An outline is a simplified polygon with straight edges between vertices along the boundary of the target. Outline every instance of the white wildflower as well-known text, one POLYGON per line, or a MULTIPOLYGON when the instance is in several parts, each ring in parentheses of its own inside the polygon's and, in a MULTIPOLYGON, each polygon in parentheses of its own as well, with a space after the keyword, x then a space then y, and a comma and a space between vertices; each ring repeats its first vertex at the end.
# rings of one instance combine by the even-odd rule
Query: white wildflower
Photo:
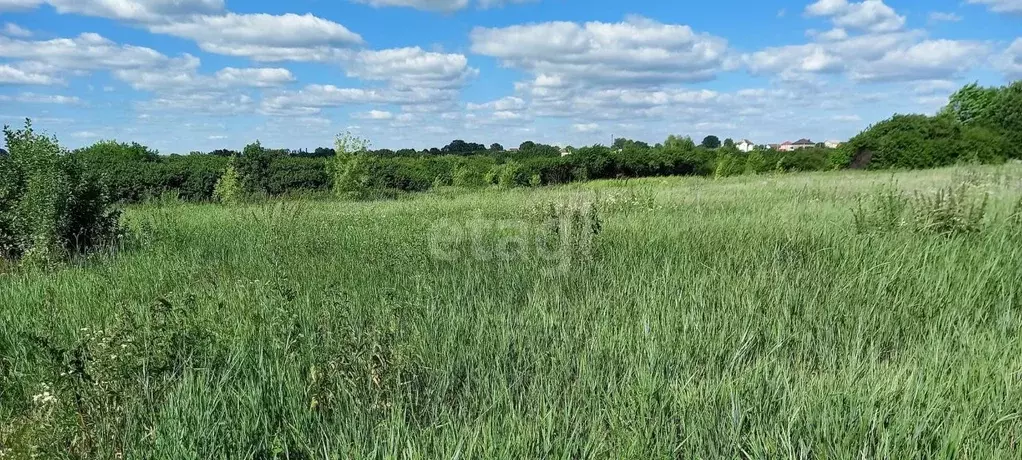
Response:
POLYGON ((32 397, 33 403, 41 405, 54 404, 57 400, 56 396, 48 391, 44 391, 38 394, 37 394, 32 397))

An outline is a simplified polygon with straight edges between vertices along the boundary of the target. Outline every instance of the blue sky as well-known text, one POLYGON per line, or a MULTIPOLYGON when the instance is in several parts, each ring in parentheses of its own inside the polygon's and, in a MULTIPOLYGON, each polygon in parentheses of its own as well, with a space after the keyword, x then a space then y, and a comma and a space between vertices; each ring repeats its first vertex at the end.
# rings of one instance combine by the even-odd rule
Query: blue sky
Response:
POLYGON ((700 138, 708 134, 769 144, 808 136, 814 140, 843 139, 894 113, 933 113, 951 92, 969 81, 998 86, 1022 77, 1022 0, 782 0, 717 0, 710 2, 647 0, 223 0, 0 0, 0 123, 18 124, 25 116, 72 148, 104 139, 141 142, 168 153, 240 147, 256 139, 272 147, 303 148, 331 145, 334 135, 347 130, 370 139, 379 148, 443 146, 454 138, 512 146, 528 140, 560 145, 607 144, 613 135, 657 142, 674 133, 700 138))

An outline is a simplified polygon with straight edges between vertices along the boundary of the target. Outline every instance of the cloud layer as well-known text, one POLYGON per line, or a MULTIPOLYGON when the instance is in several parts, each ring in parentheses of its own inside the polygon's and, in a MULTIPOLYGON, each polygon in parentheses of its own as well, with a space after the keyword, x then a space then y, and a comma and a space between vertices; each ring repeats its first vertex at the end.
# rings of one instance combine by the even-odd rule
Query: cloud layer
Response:
MULTIPOLYGON (((389 40, 395 47, 380 47, 372 42, 371 25, 312 13, 259 13, 231 11, 234 3, 221 0, 0 0, 0 12, 26 14, 43 7, 67 16, 88 16, 163 38, 153 42, 178 41, 189 45, 176 52, 109 39, 124 35, 40 30, 5 18, 0 27, 0 102, 33 110, 64 107, 84 113, 101 108, 108 98, 122 98, 129 106, 127 135, 145 135, 187 120, 196 136, 210 142, 234 139, 221 131, 234 122, 270 135, 319 137, 351 126, 395 145, 430 145, 452 136, 509 143, 525 138, 554 143, 602 142, 612 134, 655 140, 669 133, 730 135, 765 142, 791 137, 840 137, 895 111, 935 111, 955 88, 979 75, 1008 79, 1022 79, 1022 37, 1002 41, 969 39, 967 33, 941 37, 932 32, 981 15, 1022 13, 1020 0, 970 0, 958 11, 901 12, 882 0, 805 0, 804 6, 766 20, 783 20, 795 30, 781 39, 731 40, 713 26, 710 30, 634 15, 608 21, 490 21, 501 26, 465 24, 462 44, 445 49, 429 40, 389 40), (73 92, 86 81, 93 95, 73 92)), ((354 7, 380 14, 401 8, 441 13, 436 18, 468 17, 539 0, 353 0, 354 7)), ((111 131, 94 126, 75 130, 88 140, 111 131)))

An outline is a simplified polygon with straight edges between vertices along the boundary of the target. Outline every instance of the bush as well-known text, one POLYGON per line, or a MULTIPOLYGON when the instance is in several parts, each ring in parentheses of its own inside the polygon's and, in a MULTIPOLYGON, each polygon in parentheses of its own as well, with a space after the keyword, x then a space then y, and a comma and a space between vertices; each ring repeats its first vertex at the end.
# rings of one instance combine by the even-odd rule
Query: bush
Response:
POLYGON ((163 196, 168 193, 185 200, 204 201, 212 198, 214 186, 222 175, 229 161, 227 157, 212 155, 182 155, 159 156, 157 152, 137 143, 127 144, 114 141, 100 141, 94 145, 74 151, 74 155, 90 173, 100 178, 111 199, 122 202, 137 202, 163 196))
POLYGON ((853 221, 857 233, 885 233, 903 229, 907 229, 916 232, 948 236, 977 233, 983 230, 989 199, 985 193, 980 197, 974 196, 968 183, 957 187, 945 187, 931 194, 918 194, 912 200, 893 185, 877 189, 869 200, 860 198, 858 205, 853 211, 853 221))
POLYGON ((910 202, 903 192, 893 185, 889 185, 878 189, 869 197, 859 197, 857 207, 853 209, 853 222, 856 232, 861 234, 878 233, 884 233, 896 230, 907 225, 905 214, 910 202))
POLYGON ((914 206, 914 218, 917 231, 947 236, 959 234, 977 233, 982 230, 988 202, 988 195, 983 193, 981 198, 971 196, 969 186, 964 184, 956 188, 952 187, 943 188, 930 195, 918 194, 914 206))
POLYGON ((264 195, 269 194, 269 172, 271 163, 280 153, 263 148, 259 140, 246 146, 243 151, 241 156, 236 159, 235 166, 241 179, 242 187, 247 194, 260 194, 264 195))
POLYGON ((870 127, 849 141, 848 149, 854 155, 863 152, 873 152, 870 169, 902 168, 917 169, 951 165, 959 161, 963 156, 962 127, 950 116, 929 117, 922 115, 896 115, 891 118, 870 127))
POLYGON ((758 174, 766 171, 767 165, 763 152, 759 148, 749 153, 745 160, 744 170, 743 174, 758 174))
POLYGON ((521 169, 519 164, 513 160, 499 166, 498 165, 499 171, 497 175, 497 185, 504 188, 510 188, 521 184, 518 179, 518 175, 521 169))
POLYGON ((227 204, 235 204, 240 201, 242 195, 241 182, 239 174, 233 164, 228 166, 222 177, 219 179, 214 188, 214 196, 219 202, 227 204))
POLYGON ((327 160, 323 158, 310 158, 290 156, 277 156, 270 161, 267 172, 264 176, 264 182, 261 187, 269 194, 275 196, 298 190, 315 191, 329 190, 332 185, 331 178, 327 170, 327 160))
POLYGON ((368 140, 356 137, 349 133, 339 135, 336 140, 336 155, 330 166, 334 176, 333 189, 336 195, 347 198, 361 198, 371 186, 371 178, 368 166, 368 149, 370 144, 368 140))
POLYGON ((9 259, 21 259, 31 262, 49 262, 73 253, 86 251, 112 241, 119 236, 119 212, 110 209, 109 200, 97 178, 85 170, 77 159, 61 148, 55 139, 36 134, 32 129, 30 121, 26 121, 25 128, 15 131, 5 126, 4 133, 10 154, 0 160, 0 255, 9 259))
POLYGON ((978 116, 978 124, 989 128, 1005 139, 1005 155, 1010 158, 1022 159, 1022 79, 1005 87, 999 88, 991 100, 988 109, 978 116))

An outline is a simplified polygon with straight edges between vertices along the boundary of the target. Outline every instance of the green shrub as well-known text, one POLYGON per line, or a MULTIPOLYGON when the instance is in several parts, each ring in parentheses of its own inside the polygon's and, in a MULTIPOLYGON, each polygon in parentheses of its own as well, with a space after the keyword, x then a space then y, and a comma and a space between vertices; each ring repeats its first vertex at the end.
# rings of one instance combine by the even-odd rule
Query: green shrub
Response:
POLYGON ((991 99, 988 109, 978 116, 978 124, 989 128, 1004 138, 1007 158, 1022 159, 1022 79, 1002 88, 998 88, 996 93, 991 99))
POLYGON ((857 205, 853 210, 853 222, 856 232, 862 234, 891 232, 907 225, 905 214, 910 202, 902 191, 893 184, 876 189, 871 196, 858 196, 857 205))
POLYGON ((949 187, 943 188, 932 194, 917 194, 914 206, 914 222, 917 231, 947 236, 959 234, 977 233, 982 230, 988 204, 988 195, 983 192, 982 197, 974 197, 971 193, 968 185, 964 184, 958 187, 949 187))
POLYGON ((504 188, 510 188, 521 184, 516 180, 521 167, 519 163, 515 161, 510 161, 498 166, 499 170, 497 177, 497 185, 504 188))
POLYGON ((723 155, 718 158, 714 172, 714 179, 718 179, 735 175, 740 173, 744 165, 734 154, 729 153, 723 155))
POLYGON ((335 145, 336 155, 331 165, 334 176, 333 190, 336 195, 346 198, 361 198, 371 186, 371 178, 368 166, 368 155, 369 141, 355 136, 350 133, 346 133, 337 137, 335 145))
POLYGON ((281 154, 264 148, 258 140, 246 146, 243 150, 242 155, 237 158, 235 163, 244 191, 249 194, 269 194, 268 179, 270 165, 276 157, 281 154))
POLYGON ((745 160, 744 170, 744 174, 757 174, 765 171, 767 164, 766 160, 762 151, 757 149, 749 153, 745 160))
POLYGON ((474 170, 471 166, 463 165, 455 168, 452 174, 452 184, 457 187, 479 187, 485 185, 484 171, 474 170))
POLYGON ((219 202, 227 204, 235 204, 239 202, 242 196, 241 179, 235 167, 232 163, 229 165, 224 173, 215 185, 213 195, 219 202))
POLYGON ((226 168, 229 157, 197 154, 160 156, 157 152, 137 143, 128 144, 111 141, 101 141, 91 146, 76 150, 73 154, 90 174, 99 177, 112 200, 122 202, 138 202, 159 197, 169 192, 183 199, 193 201, 206 201, 212 198, 214 187, 226 168))
POLYGON ((110 209, 109 200, 96 177, 88 173, 76 158, 61 148, 55 139, 36 134, 32 128, 30 121, 26 121, 25 128, 20 130, 3 129, 10 154, 0 161, 0 219, 0 256, 11 259, 47 263, 73 253, 86 251, 112 241, 119 236, 119 212, 110 209))
POLYGON ((857 207, 853 211, 853 222, 857 232, 862 234, 875 233, 885 233, 904 229, 916 232, 948 236, 977 233, 984 229, 988 199, 985 193, 980 197, 974 196, 971 188, 967 183, 957 187, 949 186, 938 190, 931 194, 916 194, 914 198, 910 198, 903 192, 893 185, 883 187, 877 190, 867 199, 860 197, 857 207))
POLYGON ((367 164, 369 160, 364 154, 355 154, 342 159, 338 158, 336 162, 336 174, 333 189, 335 194, 341 197, 348 198, 358 198, 371 187, 371 179, 367 164))
POLYGON ((327 158, 312 158, 292 156, 276 156, 269 162, 267 173, 264 177, 265 181, 263 187, 269 195, 277 196, 300 190, 309 191, 318 191, 329 190, 332 185, 332 179, 327 169, 327 158))

